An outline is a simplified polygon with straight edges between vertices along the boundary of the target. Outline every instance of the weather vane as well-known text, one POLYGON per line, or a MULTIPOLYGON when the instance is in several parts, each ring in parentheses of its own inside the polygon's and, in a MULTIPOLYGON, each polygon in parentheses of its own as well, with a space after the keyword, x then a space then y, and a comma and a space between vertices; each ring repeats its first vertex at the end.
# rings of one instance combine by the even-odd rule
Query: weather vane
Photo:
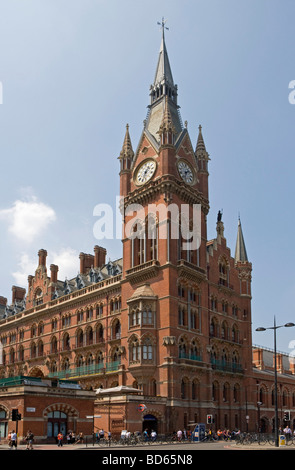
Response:
POLYGON ((165 26, 165 24, 167 20, 164 20, 164 17, 162 17, 162 21, 161 22, 157 22, 157 24, 161 26, 163 34, 164 34, 164 29, 169 30, 169 28, 165 26))

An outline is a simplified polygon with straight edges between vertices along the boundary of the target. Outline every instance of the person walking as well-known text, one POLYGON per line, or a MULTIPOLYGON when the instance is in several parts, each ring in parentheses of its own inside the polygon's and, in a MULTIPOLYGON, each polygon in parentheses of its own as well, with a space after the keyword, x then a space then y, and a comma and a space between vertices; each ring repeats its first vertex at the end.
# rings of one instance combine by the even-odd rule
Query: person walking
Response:
POLYGON ((16 450, 17 448, 17 435, 15 431, 14 430, 11 432, 11 436, 10 440, 11 444, 10 448, 12 449, 14 447, 16 450))
POLYGON ((34 435, 29 429, 28 432, 27 432, 25 440, 26 440, 26 449, 29 450, 33 450, 33 443, 34 435))
POLYGON ((58 446, 58 447, 62 447, 63 443, 63 435, 60 431, 57 436, 58 446))
POLYGON ((179 429, 177 432, 177 438, 179 442, 182 440, 182 433, 183 435, 182 430, 179 429))
POLYGON ((288 441, 292 438, 291 437, 292 432, 289 426, 287 425, 284 429, 283 431, 285 435, 287 441, 288 441))

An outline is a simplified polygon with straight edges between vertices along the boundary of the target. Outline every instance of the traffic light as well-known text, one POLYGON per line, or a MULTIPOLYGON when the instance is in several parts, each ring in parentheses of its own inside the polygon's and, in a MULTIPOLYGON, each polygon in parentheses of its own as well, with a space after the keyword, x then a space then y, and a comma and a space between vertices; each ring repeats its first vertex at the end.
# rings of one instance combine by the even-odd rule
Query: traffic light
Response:
POLYGON ((290 421, 290 410, 288 410, 284 412, 284 421, 290 421))
POLYGON ((213 415, 209 414, 211 415, 207 415, 207 424, 213 424, 214 420, 213 422, 213 415))
POLYGON ((12 409, 12 421, 17 421, 21 420, 21 415, 18 411, 18 409, 12 409))

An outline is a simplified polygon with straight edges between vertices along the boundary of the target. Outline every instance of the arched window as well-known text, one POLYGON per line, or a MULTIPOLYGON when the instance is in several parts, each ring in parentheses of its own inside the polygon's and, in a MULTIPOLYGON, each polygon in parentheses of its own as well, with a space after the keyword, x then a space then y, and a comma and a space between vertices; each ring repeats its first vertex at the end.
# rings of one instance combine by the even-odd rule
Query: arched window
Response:
POLYGON ((39 357, 44 355, 44 348, 43 341, 39 341, 38 344, 38 355, 39 357))
POLYGON ((112 339, 120 339, 121 337, 121 324, 119 320, 115 320, 112 326, 112 339))
POLYGON ((152 325, 153 323, 153 313, 150 307, 144 307, 144 309, 142 313, 142 324, 145 325, 152 325))
POLYGON ((79 330, 77 334, 77 347, 82 347, 84 344, 84 338, 83 331, 81 330, 79 330))
POLYGON ((153 359, 153 347, 150 338, 146 338, 143 343, 142 348, 142 357, 143 361, 152 361, 153 359))
POLYGON ((58 351, 58 345, 57 338, 54 336, 51 341, 51 353, 57 353, 58 351))
POLYGON ((86 337, 87 345, 89 345, 93 344, 93 331, 92 327, 91 327, 87 329, 87 333, 86 337))
POLYGON ((182 337, 179 342, 179 358, 186 358, 187 356, 187 352, 185 340, 182 337))
POLYGON ((33 342, 31 345, 31 358, 35 358, 36 356, 36 350, 37 352, 36 344, 33 342))
POLYGON ((38 288, 35 293, 34 300, 34 305, 37 306, 43 303, 43 293, 41 289, 39 288, 38 288))
POLYGON ((68 333, 66 333, 63 338, 63 350, 69 350, 70 348, 70 337, 68 333))
POLYGON ((9 357, 10 363, 14 363, 15 361, 15 351, 12 347, 10 350, 10 359, 9 357))
POLYGON ((131 349, 131 353, 132 361, 135 362, 140 360, 140 347, 138 339, 139 338, 135 338, 133 342, 132 341, 131 349))
POLYGON ((100 324, 99 324, 96 329, 96 342, 100 343, 104 341, 103 334, 103 326, 100 324))

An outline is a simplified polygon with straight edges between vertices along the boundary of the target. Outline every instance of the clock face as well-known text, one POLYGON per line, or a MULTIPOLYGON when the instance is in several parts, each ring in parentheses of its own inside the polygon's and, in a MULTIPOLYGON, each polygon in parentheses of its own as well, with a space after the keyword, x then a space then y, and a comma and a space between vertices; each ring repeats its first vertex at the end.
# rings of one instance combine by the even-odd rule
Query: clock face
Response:
POLYGON ((194 177, 193 172, 190 166, 184 161, 182 160, 177 163, 179 173, 181 177, 186 183, 191 184, 194 182, 194 177))
POLYGON ((136 178, 136 183, 139 184, 143 184, 147 182, 147 181, 151 179, 156 169, 156 162, 152 160, 148 160, 141 165, 137 173, 136 178))

